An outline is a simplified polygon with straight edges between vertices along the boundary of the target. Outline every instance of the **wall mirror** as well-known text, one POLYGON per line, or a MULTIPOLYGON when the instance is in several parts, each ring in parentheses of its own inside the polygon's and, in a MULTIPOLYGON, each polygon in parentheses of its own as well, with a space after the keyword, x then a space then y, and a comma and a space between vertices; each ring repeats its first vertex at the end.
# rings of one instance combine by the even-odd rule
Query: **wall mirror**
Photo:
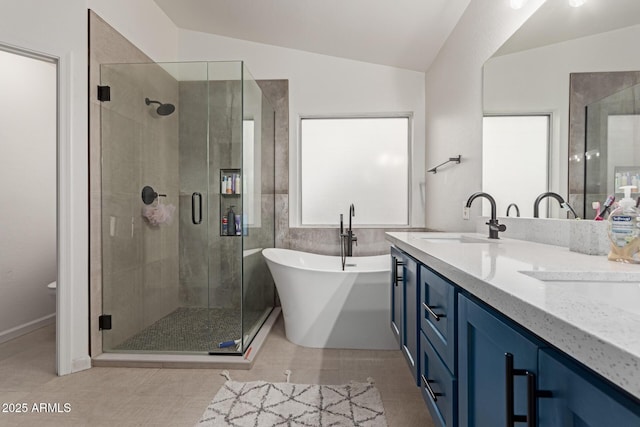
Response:
MULTIPOLYGON (((640 165, 635 159, 634 143, 638 145, 639 123, 637 119, 620 117, 636 114, 627 106, 621 106, 619 102, 627 102, 640 92, 635 85, 640 83, 629 76, 640 70, 640 59, 635 41, 640 37, 640 2, 636 0, 589 0, 580 8, 570 7, 567 0, 547 0, 531 17, 485 64, 483 70, 483 106, 485 121, 511 117, 548 116, 548 126, 546 147, 543 133, 533 142, 531 132, 519 127, 526 135, 503 133, 499 135, 512 147, 508 150, 493 150, 491 156, 483 153, 483 190, 491 194, 509 195, 496 197, 499 216, 504 216, 508 205, 514 202, 519 205, 522 216, 532 216, 534 199, 542 191, 552 191, 559 194, 575 208, 581 218, 594 218, 591 201, 605 202, 606 194, 614 190, 616 172, 620 179, 640 180, 640 171, 635 174, 634 165, 640 165), (546 166, 538 160, 545 147, 547 151, 546 166), (531 153, 531 144, 539 144, 541 152, 531 153), (597 125, 593 118, 597 117, 605 121, 597 125), (627 88, 632 93, 617 94, 627 88), (590 136, 585 135, 588 128, 593 128, 590 136), (589 104, 592 120, 588 122, 589 104)), ((540 206, 541 217, 572 218, 556 201, 547 198, 540 206)), ((483 145, 488 137, 485 126, 483 145)))

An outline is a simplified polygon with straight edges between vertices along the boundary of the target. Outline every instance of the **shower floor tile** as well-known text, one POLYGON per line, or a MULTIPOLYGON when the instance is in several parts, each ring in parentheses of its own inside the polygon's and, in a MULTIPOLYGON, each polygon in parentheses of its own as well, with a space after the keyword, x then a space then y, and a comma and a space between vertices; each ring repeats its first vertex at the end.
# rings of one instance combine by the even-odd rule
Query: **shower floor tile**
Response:
MULTIPOLYGON (((242 331, 237 309, 189 307, 181 307, 129 338, 114 348, 113 351, 170 352, 219 352, 236 353, 236 347, 218 348, 218 343, 241 338, 242 331)), ((266 317, 268 311, 244 311, 245 324, 253 326, 258 321, 262 322, 266 317)), ((245 334, 247 334, 250 328, 246 328, 245 334)))

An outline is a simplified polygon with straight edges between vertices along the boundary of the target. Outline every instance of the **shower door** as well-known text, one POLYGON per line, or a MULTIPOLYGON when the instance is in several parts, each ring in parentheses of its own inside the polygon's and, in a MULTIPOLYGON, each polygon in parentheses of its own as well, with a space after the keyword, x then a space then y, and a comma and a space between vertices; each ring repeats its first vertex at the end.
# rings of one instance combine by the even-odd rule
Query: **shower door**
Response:
POLYGON ((208 102, 207 91, 182 85, 181 79, 186 76, 207 86, 207 63, 202 63, 149 64, 104 64, 100 70, 101 85, 108 88, 108 97, 101 102, 102 199, 102 312, 110 320, 103 331, 103 350, 109 352, 210 352, 214 347, 209 316, 209 192, 208 102))

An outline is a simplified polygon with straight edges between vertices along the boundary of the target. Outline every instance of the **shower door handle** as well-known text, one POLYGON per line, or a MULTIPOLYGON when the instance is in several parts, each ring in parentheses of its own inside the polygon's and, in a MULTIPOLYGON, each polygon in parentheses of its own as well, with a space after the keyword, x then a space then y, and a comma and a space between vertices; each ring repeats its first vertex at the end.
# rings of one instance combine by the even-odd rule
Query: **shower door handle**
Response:
POLYGON ((201 223, 202 221, 202 197, 201 193, 197 192, 193 192, 195 193, 192 193, 192 222, 197 225, 201 223), (196 199, 198 199, 198 219, 196 219, 196 199))

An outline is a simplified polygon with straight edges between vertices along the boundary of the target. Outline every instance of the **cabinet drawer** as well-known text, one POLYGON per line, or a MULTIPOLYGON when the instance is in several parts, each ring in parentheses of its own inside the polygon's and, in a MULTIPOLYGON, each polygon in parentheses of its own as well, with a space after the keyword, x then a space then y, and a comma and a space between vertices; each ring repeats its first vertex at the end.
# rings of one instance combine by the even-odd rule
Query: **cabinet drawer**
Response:
POLYGON ((423 333, 420 333, 420 383, 421 392, 431 414, 435 424, 439 426, 456 426, 456 414, 454 410, 456 403, 457 386, 455 377, 453 377, 423 333), (428 387, 424 384, 428 383, 428 387))
POLYGON ((426 267, 421 265, 420 278, 419 316, 421 329, 452 373, 456 374, 455 365, 456 361, 455 344, 457 335, 456 320, 456 291, 452 284, 426 267))

